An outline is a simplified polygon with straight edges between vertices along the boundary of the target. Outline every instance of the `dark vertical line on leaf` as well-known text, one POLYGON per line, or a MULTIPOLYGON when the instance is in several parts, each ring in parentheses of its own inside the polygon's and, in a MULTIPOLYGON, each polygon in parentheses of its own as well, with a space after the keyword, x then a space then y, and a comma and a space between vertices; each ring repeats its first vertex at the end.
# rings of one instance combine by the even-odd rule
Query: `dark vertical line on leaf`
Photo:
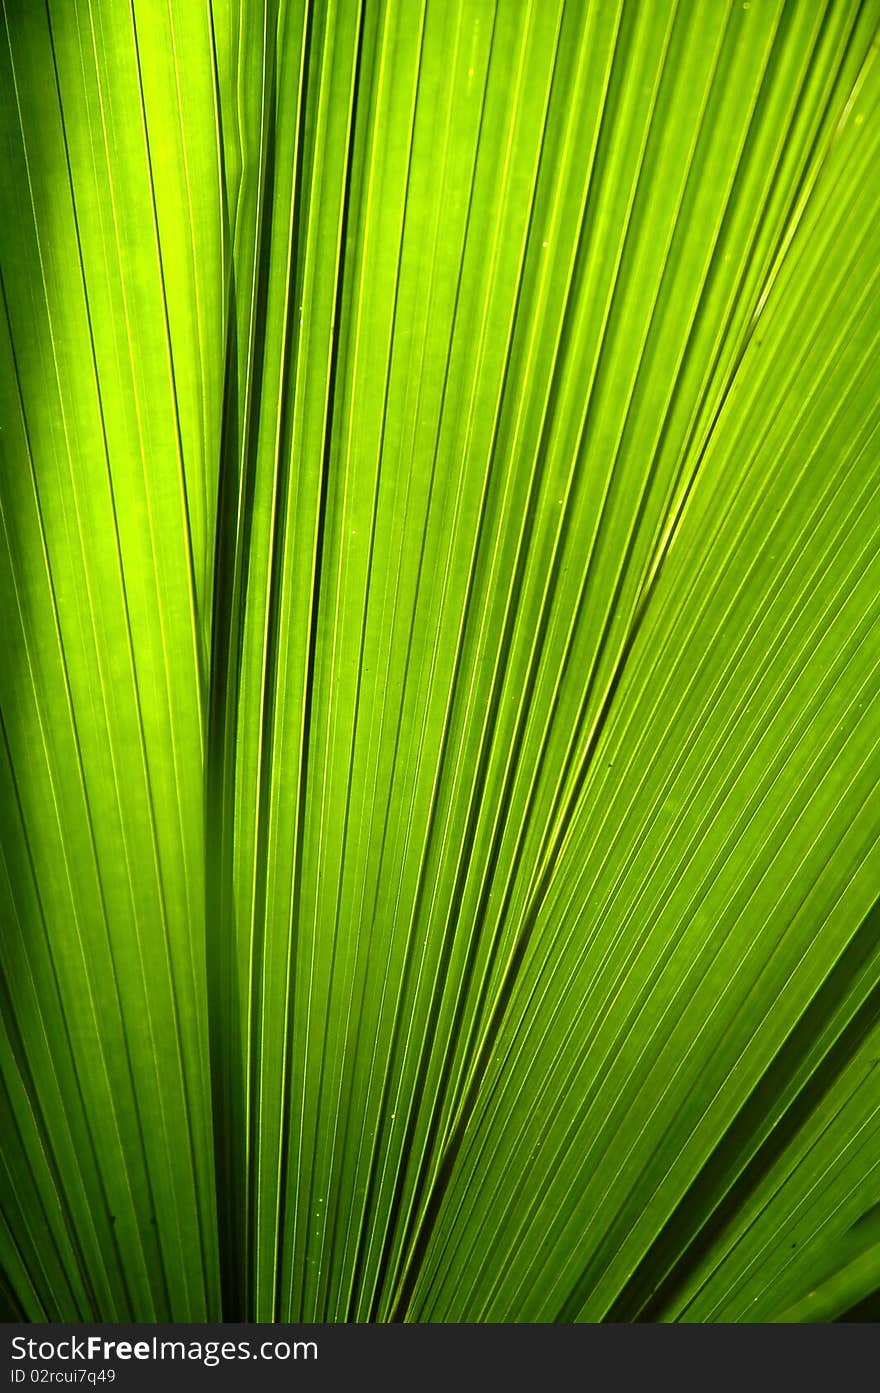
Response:
MULTIPOLYGON (((215 551, 210 714, 206 768, 207 792, 206 850, 208 905, 209 1014, 212 1019, 216 1158, 221 1234, 221 1279, 224 1319, 248 1319, 253 1276, 246 1076, 247 1039, 242 1036, 241 1012, 247 996, 239 974, 234 875, 234 813, 237 767, 237 738, 247 592, 249 579, 265 343, 262 327, 265 323, 272 241, 272 196, 275 174, 275 113, 271 97, 275 82, 277 57, 274 45, 261 81, 261 129, 266 137, 259 174, 254 298, 248 327, 252 352, 245 390, 244 420, 240 418, 238 372, 238 324, 235 275, 231 255, 226 367, 215 551)), ((221 182, 227 194, 225 164, 221 152, 221 182)))
POLYGON ((214 1155, 220 1251, 222 1312, 224 1320, 241 1319, 243 1312, 241 1284, 241 1215, 244 1207, 243 1168, 238 1159, 243 1097, 240 998, 233 903, 232 826, 224 812, 233 795, 235 718, 237 710, 237 685, 228 680, 236 645, 233 627, 235 608, 235 545, 238 481, 235 465, 239 428, 235 283, 230 270, 230 296, 228 309, 223 422, 221 432, 214 572, 213 607, 205 775, 206 930, 206 979, 214 1129, 214 1155))
POLYGON ((221 285, 224 298, 225 367, 221 413, 212 584, 209 673, 206 701, 205 796, 205 851, 206 885, 205 963, 216 1199, 223 1319, 236 1319, 242 1312, 237 1280, 240 1259, 238 1217, 243 1209, 240 1168, 236 1165, 239 1099, 242 1095, 240 1042, 237 1037, 239 1017, 239 988, 232 912, 231 837, 227 837, 225 814, 231 777, 227 733, 234 728, 234 699, 228 676, 235 646, 232 633, 235 593, 236 528, 240 483, 237 465, 239 425, 237 301, 218 57, 213 5, 209 5, 222 243, 221 285))

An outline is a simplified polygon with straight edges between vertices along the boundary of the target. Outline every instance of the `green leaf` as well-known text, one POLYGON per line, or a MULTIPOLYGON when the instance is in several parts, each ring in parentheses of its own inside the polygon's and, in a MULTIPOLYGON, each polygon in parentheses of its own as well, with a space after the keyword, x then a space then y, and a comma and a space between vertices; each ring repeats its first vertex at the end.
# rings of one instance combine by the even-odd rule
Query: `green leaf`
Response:
POLYGON ((239 0, 4 0, 0 56, 4 209, 0 238, 0 603, 8 653, 0 669, 3 1262, 10 1303, 30 1320, 805 1320, 837 1318, 877 1287, 880 808, 877 755, 880 649, 878 462, 880 3, 504 0, 239 0))

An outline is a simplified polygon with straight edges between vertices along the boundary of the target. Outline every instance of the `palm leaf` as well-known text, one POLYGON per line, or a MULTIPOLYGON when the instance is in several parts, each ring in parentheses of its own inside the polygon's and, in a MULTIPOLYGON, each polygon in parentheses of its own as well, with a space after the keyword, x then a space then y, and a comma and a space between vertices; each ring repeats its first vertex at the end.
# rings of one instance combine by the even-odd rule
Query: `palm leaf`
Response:
POLYGON ((2 1248, 9 1298, 28 1320, 799 1320, 837 1317, 877 1288, 878 1120, 878 483, 879 3, 746 3, 307 0, 4 0, 0 580, 7 654, 1 668, 2 1248))

